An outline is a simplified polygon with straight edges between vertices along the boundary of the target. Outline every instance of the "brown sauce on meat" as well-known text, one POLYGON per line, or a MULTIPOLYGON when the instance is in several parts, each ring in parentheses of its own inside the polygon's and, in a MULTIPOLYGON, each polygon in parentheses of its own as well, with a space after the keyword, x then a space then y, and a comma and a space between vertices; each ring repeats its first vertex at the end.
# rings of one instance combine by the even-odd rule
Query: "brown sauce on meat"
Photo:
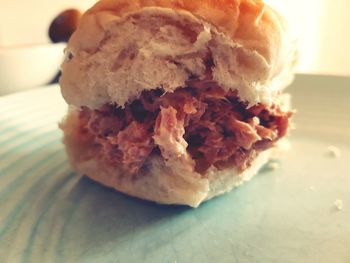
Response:
POLYGON ((153 139, 156 129, 157 119, 161 110, 171 107, 176 110, 176 116, 185 130, 184 138, 188 145, 187 151, 196 162, 196 172, 204 173, 209 167, 213 165, 220 169, 230 166, 234 166, 240 170, 248 168, 259 152, 269 148, 280 138, 286 134, 291 113, 285 113, 275 106, 267 108, 262 105, 257 105, 251 108, 247 109, 245 104, 239 101, 236 92, 227 92, 209 82, 205 86, 194 82, 190 87, 178 89, 173 93, 165 93, 160 89, 145 91, 141 94, 140 98, 126 105, 124 109, 111 105, 104 105, 100 110, 91 110, 87 108, 81 108, 80 119, 82 132, 87 132, 94 138, 94 142, 101 145, 101 155, 107 160, 118 165, 122 165, 132 173, 136 173, 142 166, 151 154, 161 154, 153 139))

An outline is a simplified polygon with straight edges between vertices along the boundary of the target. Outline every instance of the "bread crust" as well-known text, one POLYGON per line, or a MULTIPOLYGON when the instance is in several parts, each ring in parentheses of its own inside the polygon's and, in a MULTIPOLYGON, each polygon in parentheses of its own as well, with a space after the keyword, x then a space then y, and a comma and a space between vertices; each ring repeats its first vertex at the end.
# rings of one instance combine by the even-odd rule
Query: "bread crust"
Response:
POLYGON ((108 20, 107 14, 121 18, 127 16, 128 14, 138 12, 147 7, 157 7, 175 10, 179 12, 184 11, 188 12, 197 18, 201 19, 218 28, 223 33, 245 46, 247 45, 251 48, 261 52, 268 61, 273 59, 275 51, 277 53, 281 43, 282 34, 286 29, 286 25, 283 19, 271 8, 259 0, 203 0, 199 1, 187 0, 103 0, 96 3, 92 8, 87 11, 80 24, 84 24, 90 15, 95 15, 100 14, 108 20), (272 45, 274 49, 270 48, 272 45))
POLYGON ((244 0, 219 1, 209 0, 203 1, 181 0, 173 1, 163 0, 153 1, 101 0, 84 15, 79 26, 70 40, 67 49, 68 58, 62 65, 61 89, 64 97, 70 105, 98 108, 105 103, 114 102, 122 106, 138 97, 141 91, 161 87, 168 93, 186 85, 186 81, 193 76, 203 79, 208 78, 209 68, 212 80, 226 90, 237 90, 242 101, 248 102, 250 106, 260 103, 270 105, 281 90, 290 83, 293 77, 292 69, 295 62, 295 47, 288 34, 283 20, 277 13, 260 1, 244 0), (208 57, 213 65, 208 66, 208 57))

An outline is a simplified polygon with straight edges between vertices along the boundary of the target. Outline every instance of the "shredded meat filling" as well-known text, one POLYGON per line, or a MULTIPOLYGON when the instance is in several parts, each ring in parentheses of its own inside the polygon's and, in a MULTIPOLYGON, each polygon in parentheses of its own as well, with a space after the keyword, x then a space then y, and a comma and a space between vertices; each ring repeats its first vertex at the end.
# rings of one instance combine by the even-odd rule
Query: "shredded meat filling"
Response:
POLYGON ((140 98, 126 105, 124 109, 111 104, 105 105, 100 110, 90 110, 84 106, 80 112, 80 124, 82 137, 90 136, 93 142, 101 146, 101 157, 113 163, 121 165, 132 173, 136 173, 142 166, 151 154, 161 154, 165 159, 176 158, 187 151, 196 162, 195 171, 203 173, 212 165, 220 169, 234 165, 239 170, 247 169, 259 152, 271 147, 277 140, 286 134, 291 116, 290 112, 282 112, 276 105, 268 108, 262 105, 257 105, 247 110, 247 105, 239 101, 236 92, 225 92, 220 88, 214 85, 200 85, 194 82, 190 87, 178 89, 173 93, 165 93, 160 89, 145 91, 141 94, 140 98))

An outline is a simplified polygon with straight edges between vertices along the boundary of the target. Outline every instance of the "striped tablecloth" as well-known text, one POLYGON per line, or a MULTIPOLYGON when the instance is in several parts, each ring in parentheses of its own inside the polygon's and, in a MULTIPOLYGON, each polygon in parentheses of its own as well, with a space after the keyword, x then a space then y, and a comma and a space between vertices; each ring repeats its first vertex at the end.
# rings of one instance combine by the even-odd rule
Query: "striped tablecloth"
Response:
POLYGON ((207 202, 196 209, 176 206, 162 206, 128 197, 75 174, 69 166, 61 140, 62 135, 57 123, 63 118, 67 107, 61 96, 57 86, 53 86, 0 98, 0 263, 6 262, 85 262, 156 263, 160 262, 179 263, 200 263, 265 262, 273 263, 288 262, 306 262, 310 263, 331 262, 350 262, 350 179, 349 175, 350 143, 349 79, 314 76, 298 76, 292 88, 293 105, 299 110, 294 119, 297 127, 290 139, 292 148, 281 157, 276 170, 265 170, 248 183, 230 193, 207 202), (330 155, 329 148, 330 144, 339 151, 338 156, 330 155))
MULTIPOLYGON (((58 127, 58 122, 64 117, 67 107, 60 94, 59 87, 55 85, 26 92, 0 97, 0 212, 0 262, 16 262, 31 258, 34 246, 44 247, 43 244, 36 244, 36 234, 44 220, 51 220, 45 217, 55 200, 77 182, 78 177, 73 175, 68 163, 61 141, 62 134, 58 127)), ((47 232, 47 240, 49 246, 51 236, 62 231, 62 225, 44 225, 51 230, 47 232)))

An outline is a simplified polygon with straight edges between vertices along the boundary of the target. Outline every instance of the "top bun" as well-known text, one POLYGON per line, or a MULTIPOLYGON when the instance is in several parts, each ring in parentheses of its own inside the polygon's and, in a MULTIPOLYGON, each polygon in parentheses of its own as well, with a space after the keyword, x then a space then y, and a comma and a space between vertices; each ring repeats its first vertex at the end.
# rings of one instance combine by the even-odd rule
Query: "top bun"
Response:
POLYGON ((78 28, 69 41, 66 52, 66 59, 62 66, 62 75, 60 82, 63 95, 68 103, 77 107, 84 106, 97 108, 106 103, 115 103, 120 107, 138 97, 142 91, 161 87, 168 93, 186 85, 187 81, 192 78, 218 83, 224 90, 237 90, 239 98, 251 106, 260 103, 270 105, 283 88, 289 84, 293 77, 292 69, 295 61, 295 45, 288 34, 284 20, 272 9, 258 0, 102 0, 84 14, 78 28))

